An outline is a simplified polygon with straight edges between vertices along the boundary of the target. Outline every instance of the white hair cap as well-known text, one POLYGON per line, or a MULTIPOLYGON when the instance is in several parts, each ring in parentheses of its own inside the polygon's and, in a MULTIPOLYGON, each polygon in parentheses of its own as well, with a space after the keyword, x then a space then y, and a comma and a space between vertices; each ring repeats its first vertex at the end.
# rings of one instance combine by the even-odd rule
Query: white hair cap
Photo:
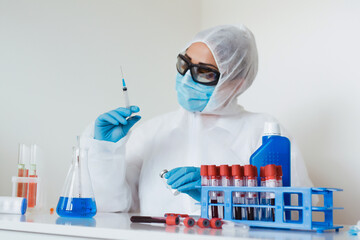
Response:
POLYGON ((256 45, 254 37, 251 31, 245 25, 221 25, 199 32, 189 44, 188 47, 193 43, 198 42, 202 42, 206 44, 211 51, 221 74, 219 81, 208 103, 202 113, 223 115, 234 114, 234 109, 237 105, 237 97, 250 87, 257 74, 258 66, 258 57, 256 45))

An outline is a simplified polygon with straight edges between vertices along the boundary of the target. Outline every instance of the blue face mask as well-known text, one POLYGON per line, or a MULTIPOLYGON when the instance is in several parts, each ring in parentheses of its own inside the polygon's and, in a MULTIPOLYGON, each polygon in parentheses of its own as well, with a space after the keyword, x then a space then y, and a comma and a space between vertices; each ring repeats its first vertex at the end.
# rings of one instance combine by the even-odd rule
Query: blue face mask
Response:
POLYGON ((176 88, 178 100, 179 104, 185 109, 191 112, 199 112, 203 111, 207 104, 216 86, 209 86, 203 85, 199 83, 194 82, 189 72, 188 72, 183 76, 177 72, 176 79, 176 88))

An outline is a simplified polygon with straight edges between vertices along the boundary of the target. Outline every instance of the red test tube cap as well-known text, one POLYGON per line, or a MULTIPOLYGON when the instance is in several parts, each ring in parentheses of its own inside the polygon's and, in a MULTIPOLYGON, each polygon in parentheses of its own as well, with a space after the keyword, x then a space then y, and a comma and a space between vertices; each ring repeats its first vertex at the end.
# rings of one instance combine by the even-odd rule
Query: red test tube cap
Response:
POLYGON ((210 227, 214 229, 221 229, 222 227, 223 221, 222 223, 221 218, 212 218, 210 221, 210 227))
POLYGON ((208 165, 208 175, 211 176, 217 176, 217 170, 215 165, 208 165))
POLYGON ((282 166, 281 165, 277 165, 279 166, 276 166, 277 174, 277 176, 283 176, 282 170, 282 166))
POLYGON ((255 173, 256 169, 257 168, 253 168, 255 167, 251 165, 245 165, 244 168, 244 175, 248 177, 254 177, 258 174, 255 173))
POLYGON ((197 225, 201 228, 208 228, 210 225, 210 221, 208 219, 204 218, 199 218, 197 222, 197 225))
POLYGON ((201 165, 200 171, 200 175, 203 176, 208 176, 208 166, 206 165, 201 165))
POLYGON ((265 167, 261 166, 263 167, 260 167, 260 176, 261 178, 265 178, 265 167))
POLYGON ((256 177, 258 177, 258 173, 257 168, 256 166, 253 166, 253 170, 255 178, 256 177))
POLYGON ((190 217, 186 217, 183 221, 184 225, 189 228, 194 226, 195 225, 195 221, 194 219, 190 217))
POLYGON ((220 165, 220 176, 230 176, 230 170, 228 165, 220 165))
POLYGON ((166 224, 169 225, 178 225, 180 222, 179 216, 171 215, 170 215, 166 217, 166 224))
POLYGON ((275 164, 268 164, 270 165, 266 165, 265 168, 265 173, 266 177, 277 176, 277 169, 275 164))
POLYGON ((240 178, 244 176, 244 168, 242 166, 238 165, 232 165, 232 176, 236 177, 234 176, 240 177, 240 178))

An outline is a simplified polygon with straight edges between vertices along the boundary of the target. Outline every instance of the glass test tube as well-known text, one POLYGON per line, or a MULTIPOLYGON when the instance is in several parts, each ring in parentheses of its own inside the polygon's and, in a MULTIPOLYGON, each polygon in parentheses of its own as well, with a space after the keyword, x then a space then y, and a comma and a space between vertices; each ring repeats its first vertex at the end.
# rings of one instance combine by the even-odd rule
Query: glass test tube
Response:
MULTIPOLYGON (((217 170, 217 176, 218 182, 218 186, 222 186, 222 179, 220 175, 220 166, 216 166, 217 170)), ((222 193, 221 191, 217 191, 217 203, 222 203, 222 193)), ((223 208, 220 206, 218 206, 218 218, 223 218, 223 208)))
MULTIPOLYGON (((266 187, 276 187, 277 185, 277 169, 275 164, 270 164, 265 167, 266 183, 266 187)), ((273 208, 267 208, 266 215, 266 219, 270 221, 275 221, 275 209, 273 208)), ((274 206, 275 204, 275 193, 273 192, 267 192, 267 198, 269 202, 270 205, 274 206)))
MULTIPOLYGON (((260 179, 261 187, 266 187, 265 169, 265 167, 260 167, 260 179)), ((260 192, 260 204, 263 205, 267 205, 268 203, 267 204, 266 192, 260 192)), ((268 220, 266 218, 266 209, 264 208, 259 208, 260 212, 259 214, 260 220, 264 221, 268 220)))
POLYGON ((282 178, 283 174, 282 171, 282 167, 283 166, 279 165, 277 167, 276 165, 277 171, 277 187, 282 187, 283 185, 282 178))
MULTIPOLYGON (((232 165, 232 178, 233 186, 239 187, 243 187, 244 185, 244 169, 242 166, 238 165, 232 165)), ((246 212, 244 208, 237 206, 233 208, 233 218, 237 220, 247 219, 246 218, 246 212)), ((233 195, 233 203, 236 204, 244 204, 245 202, 245 193, 243 192, 234 192, 233 195)))
MULTIPOLYGON (((26 167, 26 166, 28 163, 28 147, 24 144, 19 144, 18 161, 18 177, 28 177, 28 170, 26 167)), ((18 183, 17 190, 17 197, 20 197, 27 198, 28 192, 28 183, 18 183)))
MULTIPOLYGON (((231 168, 227 165, 221 165, 220 167, 221 185, 221 186, 226 187, 231 186, 231 168)), ((219 207, 220 211, 219 212, 219 218, 224 218, 224 206, 219 207)), ((220 203, 224 203, 224 192, 220 192, 219 194, 220 194, 218 202, 220 203)))
MULTIPOLYGON (((36 169, 37 160, 38 148, 36 144, 32 144, 30 148, 30 168, 29 177, 36 178, 37 178, 37 174, 36 169)), ((37 194, 37 183, 29 183, 29 192, 28 203, 28 207, 31 208, 36 206, 37 194)))
MULTIPOLYGON (((210 182, 209 186, 219 186, 219 182, 218 178, 217 169, 215 165, 208 165, 208 173, 210 177, 210 182)), ((211 218, 218 218, 219 216, 218 210, 218 206, 211 206, 211 218)), ((215 191, 209 191, 210 197, 210 203, 217 203, 217 192, 215 191)))
MULTIPOLYGON (((208 172, 208 166, 206 165, 201 165, 200 169, 201 181, 201 186, 210 186, 210 180, 208 172)), ((202 198, 205 196, 201 196, 202 198)), ((208 211, 211 212, 211 210, 208 211)))
MULTIPOLYGON (((255 166, 249 165, 245 165, 244 168, 244 174, 246 178, 246 186, 251 187, 256 187, 257 185, 257 170, 255 166)), ((247 192, 245 198, 246 204, 257 205, 259 204, 258 193, 259 192, 247 192)), ((254 207, 248 207, 246 208, 247 214, 247 220, 258 220, 258 209, 254 207)))
POLYGON ((200 171, 201 179, 201 185, 204 186, 208 186, 209 184, 208 168, 208 166, 206 165, 201 165, 200 171))

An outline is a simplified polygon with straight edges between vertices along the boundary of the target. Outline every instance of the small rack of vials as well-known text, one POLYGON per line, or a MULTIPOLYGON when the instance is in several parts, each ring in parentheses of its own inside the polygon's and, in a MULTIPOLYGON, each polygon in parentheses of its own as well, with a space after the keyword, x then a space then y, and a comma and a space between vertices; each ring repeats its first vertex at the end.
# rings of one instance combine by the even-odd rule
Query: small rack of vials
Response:
POLYGON ((38 210, 40 209, 42 203, 41 200, 41 183, 40 178, 37 170, 39 149, 38 145, 34 144, 28 146, 24 144, 19 144, 19 152, 17 176, 12 176, 12 197, 18 197, 27 199, 27 209, 38 210))
POLYGON ((333 207, 333 192, 343 190, 332 188, 308 188, 282 187, 282 173, 281 166, 277 166, 272 164, 260 168, 260 179, 258 176, 256 166, 248 165, 243 166, 237 165, 230 166, 226 165, 217 166, 213 165, 201 165, 201 172, 202 183, 201 192, 201 218, 220 218, 231 221, 244 223, 256 227, 264 227, 290 229, 315 230, 322 233, 325 230, 334 229, 337 231, 343 226, 333 226, 333 210, 343 208, 337 208, 333 207), (312 200, 314 195, 319 196, 323 202, 322 206, 312 206, 312 200), (285 199, 291 199, 293 200, 287 205, 285 199))

